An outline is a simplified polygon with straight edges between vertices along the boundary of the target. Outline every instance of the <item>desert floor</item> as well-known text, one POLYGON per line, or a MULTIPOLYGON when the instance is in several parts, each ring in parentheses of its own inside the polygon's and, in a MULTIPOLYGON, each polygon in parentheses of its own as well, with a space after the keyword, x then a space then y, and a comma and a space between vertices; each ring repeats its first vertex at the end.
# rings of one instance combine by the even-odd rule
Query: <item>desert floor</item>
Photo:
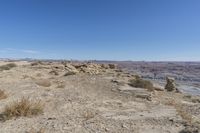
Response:
MULTIPOLYGON (((131 78, 134 78, 134 75, 115 69, 108 68, 104 69, 95 64, 90 66, 84 65, 87 71, 77 71, 76 74, 65 75, 70 70, 64 64, 59 62, 31 64, 30 62, 14 62, 18 66, 8 70, 0 71, 0 90, 4 91, 7 97, 0 100, 0 133, 36 133, 40 131, 46 133, 105 133, 103 132, 113 133, 191 133, 198 132, 200 121, 200 98, 197 96, 192 96, 184 94, 172 92, 165 92, 162 88, 151 91, 147 89, 130 87, 128 83, 131 78), (32 101, 38 102, 39 100, 44 106, 43 113, 35 116, 21 117, 15 117, 8 120, 3 120, 3 112, 6 106, 10 105, 14 102, 18 101, 23 98, 28 98, 32 101)), ((8 62, 0 62, 0 66, 3 65, 8 64, 8 62)))

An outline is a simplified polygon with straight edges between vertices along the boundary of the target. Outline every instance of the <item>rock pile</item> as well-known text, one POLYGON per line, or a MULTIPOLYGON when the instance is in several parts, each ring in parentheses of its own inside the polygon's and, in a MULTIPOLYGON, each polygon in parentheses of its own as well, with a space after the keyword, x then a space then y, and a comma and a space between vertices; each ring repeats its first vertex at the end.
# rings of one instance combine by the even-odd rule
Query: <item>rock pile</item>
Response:
POLYGON ((178 91, 177 87, 176 89, 175 79, 170 77, 167 77, 166 79, 167 83, 165 87, 165 90, 170 91, 178 91))
POLYGON ((114 71, 117 70, 117 66, 114 64, 103 64, 89 63, 91 62, 87 63, 76 63, 66 62, 68 63, 55 64, 51 64, 51 67, 52 71, 50 72, 49 73, 53 75, 58 75, 59 72, 65 72, 70 75, 73 73, 73 74, 82 73, 87 73, 93 75, 102 73, 110 71, 114 71))
POLYGON ((33 62, 32 64, 31 62, 31 67, 34 67, 36 69, 51 69, 51 72, 50 70, 49 74, 54 75, 59 75, 59 73, 64 73, 62 72, 68 73, 65 75, 70 75, 80 73, 87 73, 93 75, 102 73, 112 71, 116 72, 118 71, 120 72, 118 68, 117 70, 117 65, 115 64, 100 64, 89 62, 85 63, 79 62, 60 62, 62 63, 55 62, 47 63, 49 62, 42 63, 44 62, 33 62))
POLYGON ((105 70, 110 68, 111 69, 109 65, 104 64, 102 65, 103 64, 88 63, 86 64, 77 64, 73 66, 81 73, 95 74, 99 74, 103 72, 105 72, 107 71, 105 70))

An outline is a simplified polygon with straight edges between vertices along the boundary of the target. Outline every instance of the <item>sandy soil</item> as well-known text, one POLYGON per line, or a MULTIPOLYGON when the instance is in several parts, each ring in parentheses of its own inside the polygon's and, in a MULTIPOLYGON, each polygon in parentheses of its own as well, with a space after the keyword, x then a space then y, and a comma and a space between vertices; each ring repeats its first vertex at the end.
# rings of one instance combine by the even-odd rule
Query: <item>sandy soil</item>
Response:
MULTIPOLYGON (((45 133, 97 133, 102 133, 106 132, 111 133, 184 133, 183 130, 197 130, 200 122, 200 105, 197 97, 177 93, 161 91, 153 91, 151 92, 142 88, 133 88, 128 85, 128 80, 132 78, 132 76, 116 70, 107 70, 104 72, 97 74, 77 73, 76 75, 62 76, 65 74, 66 70, 61 67, 57 67, 58 75, 54 75, 50 73, 54 68, 51 66, 63 66, 59 63, 49 64, 45 64, 37 66, 31 66, 29 62, 15 62, 19 66, 6 71, 0 71, 0 89, 5 91, 9 96, 5 99, 0 100, 0 113, 4 108, 5 106, 23 97, 27 97, 36 101, 41 100, 45 105, 43 114, 31 117, 24 117, 14 118, 10 120, 0 122, 0 133, 25 133, 34 130, 44 129, 45 133), (51 85, 50 87, 42 87, 35 82, 39 80, 46 80, 50 81, 51 85)), ((0 65, 6 64, 5 62, 1 62, 0 65)))

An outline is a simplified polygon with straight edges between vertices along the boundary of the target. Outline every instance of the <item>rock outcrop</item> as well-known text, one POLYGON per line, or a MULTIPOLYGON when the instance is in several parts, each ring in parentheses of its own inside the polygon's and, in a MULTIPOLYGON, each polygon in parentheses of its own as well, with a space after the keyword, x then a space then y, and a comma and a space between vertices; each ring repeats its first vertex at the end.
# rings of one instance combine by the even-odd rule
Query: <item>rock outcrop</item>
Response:
POLYGON ((115 64, 100 64, 89 62, 70 62, 52 63, 47 65, 47 62, 46 64, 42 63, 35 62, 31 63, 31 67, 37 69, 51 69, 51 72, 50 70, 49 74, 54 75, 59 75, 61 73, 66 72, 66 75, 71 75, 73 72, 73 75, 79 73, 85 73, 93 75, 100 74, 107 72, 123 72, 119 69, 117 69, 117 65, 115 64))
POLYGON ((73 65, 79 72, 80 73, 96 74, 98 74, 108 71, 108 69, 112 69, 116 68, 116 65, 112 64, 114 65, 109 64, 109 65, 104 64, 102 65, 103 64, 88 63, 82 63, 78 64, 73 64, 73 65))

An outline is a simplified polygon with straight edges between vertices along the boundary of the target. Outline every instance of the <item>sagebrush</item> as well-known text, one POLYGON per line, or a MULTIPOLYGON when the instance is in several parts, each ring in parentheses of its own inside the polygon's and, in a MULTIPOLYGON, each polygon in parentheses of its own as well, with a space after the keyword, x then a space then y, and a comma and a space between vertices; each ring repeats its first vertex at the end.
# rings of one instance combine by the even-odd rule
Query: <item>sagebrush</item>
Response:
POLYGON ((6 93, 2 90, 0 90, 0 100, 3 99, 7 98, 7 97, 6 93))
POLYGON ((0 71, 7 70, 9 70, 15 67, 16 67, 18 66, 14 63, 10 63, 5 65, 0 66, 0 71))
POLYGON ((154 89, 153 85, 150 81, 141 79, 141 78, 138 77, 129 81, 130 82, 129 85, 133 87, 140 88, 144 88, 152 91, 154 89))
POLYGON ((6 106, 4 109, 3 113, 2 113, 4 120, 8 120, 14 117, 16 118, 17 117, 28 117, 38 115, 42 113, 43 113, 44 106, 45 105, 41 103, 41 101, 36 102, 32 100, 28 99, 30 98, 24 98, 24 96, 21 100, 14 102, 11 104, 6 106))

